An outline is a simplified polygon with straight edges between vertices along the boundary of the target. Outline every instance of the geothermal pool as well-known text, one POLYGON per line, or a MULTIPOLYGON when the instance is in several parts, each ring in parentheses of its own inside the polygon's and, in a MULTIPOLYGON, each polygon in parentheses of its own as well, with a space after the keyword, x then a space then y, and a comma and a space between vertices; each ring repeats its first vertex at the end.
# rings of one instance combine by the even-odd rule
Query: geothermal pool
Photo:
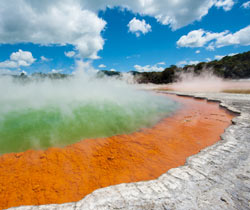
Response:
POLYGON ((220 140, 220 136, 231 123, 233 116, 225 110, 220 108, 218 104, 190 98, 173 96, 168 96, 170 100, 174 100, 182 104, 181 108, 175 111, 173 115, 162 120, 152 127, 143 129, 139 131, 126 135, 118 135, 107 138, 87 139, 63 148, 50 148, 47 150, 31 150, 19 153, 11 153, 0 156, 0 209, 23 205, 34 205, 71 202, 79 200, 96 189, 116 184, 155 179, 170 169, 184 164, 187 157, 197 153, 202 149, 220 140))
POLYGON ((151 92, 140 91, 135 87, 117 80, 100 80, 90 77, 81 77, 55 81, 46 80, 30 81, 17 81, 4 78, 0 82, 0 153, 0 209, 24 205, 34 205, 73 202, 77 201, 97 189, 111 185, 155 179, 170 169, 184 164, 187 157, 197 153, 202 149, 215 143, 220 140, 220 136, 231 123, 233 115, 225 110, 220 108, 218 104, 196 99, 171 95, 161 95, 151 92))
POLYGON ((60 147, 72 144, 84 139, 89 138, 108 137, 119 134, 128 134, 140 130, 141 128, 150 127, 163 118, 169 115, 178 108, 178 104, 167 98, 162 96, 136 89, 136 88, 121 81, 109 79, 103 79, 81 75, 81 76, 64 80, 34 79, 24 81, 10 78, 0 78, 0 154, 15 152, 22 152, 31 149, 45 149, 51 147, 60 147))

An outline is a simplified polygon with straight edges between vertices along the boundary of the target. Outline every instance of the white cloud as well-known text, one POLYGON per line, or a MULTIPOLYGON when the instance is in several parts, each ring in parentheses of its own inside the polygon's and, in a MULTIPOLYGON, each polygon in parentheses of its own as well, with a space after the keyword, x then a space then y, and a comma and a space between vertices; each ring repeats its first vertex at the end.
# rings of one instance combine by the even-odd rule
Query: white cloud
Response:
POLYGON ((64 70, 60 69, 52 69, 51 73, 53 74, 58 73, 60 73, 64 70))
POLYGON ((216 41, 215 45, 218 47, 220 47, 232 45, 241 45, 246 46, 250 45, 250 35, 249 37, 250 31, 250 25, 246 27, 232 34, 233 33, 230 33, 224 36, 219 37, 216 41))
POLYGON ((128 26, 129 28, 129 32, 134 33, 135 33, 138 38, 141 34, 145 34, 151 31, 151 25, 146 23, 144 19, 143 20, 139 20, 135 18, 134 18, 129 22, 128 26))
POLYGON ((20 72, 18 71, 13 71, 9 69, 4 69, 0 68, 0 75, 10 75, 17 74, 20 72))
POLYGON ((219 60, 220 60, 224 57, 226 56, 222 55, 216 55, 214 58, 214 59, 219 60))
POLYGON ((205 47, 205 45, 208 50, 213 50, 216 48, 218 48, 231 45, 246 45, 244 46, 250 45, 250 35, 249 37, 250 31, 250 25, 234 33, 230 33, 229 31, 225 31, 220 33, 215 33, 202 30, 204 29, 195 30, 190 32, 186 35, 183 35, 177 42, 177 46, 180 47, 189 47, 193 48, 198 47, 205 47))
POLYGON ((201 62, 199 61, 195 61, 189 60, 191 61, 184 60, 182 61, 180 61, 175 65, 180 66, 191 65, 195 65, 201 62))
POLYGON ((94 59, 98 58, 97 52, 103 48, 104 41, 100 34, 106 24, 106 22, 100 18, 93 12, 82 8, 81 1, 75 0, 66 1, 66 0, 43 1, 17 0, 2 0, 0 3, 1 12, 0 13, 0 43, 4 44, 7 43, 26 43, 31 42, 35 44, 46 45, 56 44, 57 45, 64 45, 69 44, 74 46, 79 52, 81 57, 94 59))
POLYGON ((250 1, 246 1, 248 2, 243 3, 241 7, 246 8, 244 9, 249 9, 250 7, 250 1))
POLYGON ((214 51, 215 50, 215 46, 213 42, 212 42, 205 48, 210 51, 214 51))
POLYGON ((157 63, 157 65, 166 65, 166 63, 164 62, 161 62, 157 63))
MULTIPOLYGON (((181 61, 180 61, 175 65, 182 67, 186 65, 195 65, 201 62, 201 61, 185 60, 181 61)), ((233 56, 237 54, 238 53, 231 53, 227 55, 216 55, 215 54, 214 59, 219 60, 220 60, 226 56, 233 56)), ((209 62, 213 59, 210 58, 206 58, 206 61, 209 62)))
POLYGON ((106 68, 106 65, 102 64, 101 64, 97 67, 102 68, 106 68))
MULTIPOLYGON (((81 58, 85 58, 98 59, 98 51, 103 50, 104 40, 100 34, 105 29, 106 22, 98 16, 98 11, 103 10, 107 7, 113 8, 117 6, 122 8, 126 8, 136 14, 145 15, 156 18, 161 24, 168 25, 174 30, 187 25, 197 20, 199 20, 208 13, 209 9, 214 6, 221 7, 225 10, 229 10, 232 6, 233 0, 163 0, 93 0, 89 1, 83 0, 55 0, 51 1, 47 0, 42 1, 22 0, 0 0, 0 6, 1 10, 0 15, 0 44, 31 43, 48 46, 52 45, 56 45, 60 46, 69 44, 74 46, 74 50, 78 52, 81 58)), ((149 25, 145 23, 144 28, 137 29, 142 33, 149 32, 149 25)))
POLYGON ((74 52, 76 51, 67 51, 69 52, 64 52, 65 56, 70 57, 68 58, 74 57, 76 53, 74 52))
POLYGON ((233 6, 235 3, 233 0, 218 0, 215 4, 216 7, 221 7, 226 11, 227 11, 231 10, 233 6))
POLYGON ((27 51, 22 51, 20 48, 18 52, 16 52, 12 53, 10 57, 10 60, 13 61, 17 62, 19 66, 29 66, 36 60, 33 57, 31 52, 27 51))
POLYGON ((138 58, 142 55, 136 54, 130 56, 126 56, 126 59, 137 58, 138 58))
POLYGON ((179 61, 179 62, 175 64, 178 66, 183 66, 188 64, 189 63, 185 60, 181 61, 179 61))
POLYGON ((164 69, 163 67, 159 67, 157 63, 156 65, 151 66, 151 65, 142 66, 138 65, 134 65, 135 70, 139 72, 160 72, 164 70, 164 69))
POLYGON ((112 69, 114 68, 110 69, 111 72, 116 72, 116 69, 112 69))
POLYGON ((231 53, 226 56, 233 56, 239 54, 237 53, 231 53))
POLYGON ((198 29, 200 30, 195 30, 190 32, 186 35, 184 35, 177 41, 177 45, 180 47, 189 47, 193 48, 198 47, 202 47, 212 40, 213 40, 228 33, 229 32, 225 31, 220 33, 213 33, 205 31, 202 29, 198 29))
POLYGON ((227 55, 216 55, 214 58, 214 59, 219 60, 220 60, 226 56, 233 56, 237 54, 238 53, 231 53, 227 55))
POLYGON ((199 61, 189 61, 189 63, 187 64, 191 65, 195 65, 201 62, 199 61))
POLYGON ((200 50, 196 50, 196 52, 194 53, 199 54, 200 52, 200 50))
POLYGON ((0 68, 0 75, 19 75, 23 73, 23 74, 27 75, 27 72, 23 70, 21 71, 17 69, 17 70, 4 69, 0 68))
POLYGON ((10 59, 2 62, 0 62, 0 68, 18 68, 23 66, 25 67, 29 66, 33 63, 34 63, 36 59, 33 57, 31 52, 27 51, 22 51, 20 48, 19 51, 15 52, 14 52, 10 55, 10 59))
POLYGON ((19 67, 18 63, 14 61, 6 60, 7 61, 0 62, 0 68, 18 68, 19 67))
POLYGON ((41 61, 46 62, 50 61, 51 59, 44 57, 46 56, 42 56, 40 57, 41 61))
POLYGON ((88 8, 97 10, 101 8, 104 9, 108 4, 109 7, 120 6, 129 10, 137 14, 138 13, 142 15, 147 15, 156 18, 158 22, 165 25, 169 25, 173 30, 180 28, 189 24, 197 20, 201 20, 203 16, 207 15, 208 12, 211 7, 215 6, 218 8, 222 7, 223 9, 227 11, 232 8, 234 0, 111 0, 101 1, 94 0, 90 1, 83 1, 88 8))

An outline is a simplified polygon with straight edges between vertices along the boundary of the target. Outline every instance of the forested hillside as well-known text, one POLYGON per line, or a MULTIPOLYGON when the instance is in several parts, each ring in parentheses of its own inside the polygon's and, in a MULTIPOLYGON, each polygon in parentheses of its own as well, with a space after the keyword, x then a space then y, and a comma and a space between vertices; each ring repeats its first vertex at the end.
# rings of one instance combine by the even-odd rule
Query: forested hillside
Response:
POLYGON ((135 75, 140 75, 138 78, 138 82, 143 83, 156 83, 154 84, 170 83, 174 81, 178 76, 180 72, 193 72, 197 75, 205 71, 211 71, 216 75, 223 78, 232 79, 250 78, 250 51, 232 56, 226 56, 220 60, 216 60, 209 62, 202 62, 196 65, 188 65, 182 68, 173 65, 166 69, 162 72, 150 72, 138 73, 135 75))

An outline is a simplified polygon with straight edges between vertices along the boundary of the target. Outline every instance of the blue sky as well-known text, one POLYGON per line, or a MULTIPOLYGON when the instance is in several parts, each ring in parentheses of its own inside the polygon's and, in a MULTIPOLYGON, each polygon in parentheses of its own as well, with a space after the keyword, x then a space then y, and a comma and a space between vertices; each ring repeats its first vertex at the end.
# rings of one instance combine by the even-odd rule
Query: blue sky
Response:
MULTIPOLYGON (((205 6, 198 3, 185 15, 168 11, 167 1, 159 1, 155 0, 155 6, 165 6, 164 12, 159 9, 147 12, 145 5, 131 3, 125 6, 121 3, 107 8, 112 2, 98 6, 91 4, 82 6, 82 2, 71 7, 66 18, 58 13, 55 24, 48 25, 40 16, 36 9, 36 4, 29 5, 29 1, 23 4, 33 10, 31 15, 37 15, 37 23, 31 23, 29 13, 21 11, 14 14, 21 22, 10 21, 10 17, 6 19, 7 9, 14 9, 9 5, 16 0, 3 0, 1 4, 5 4, 6 12, 4 17, 4 10, 0 12, 1 21, 0 26, 0 72, 20 72, 24 70, 29 73, 36 72, 59 72, 70 73, 77 68, 76 61, 88 62, 97 69, 103 69, 121 71, 137 70, 142 71, 160 71, 171 64, 182 65, 217 59, 223 56, 243 52, 250 50, 250 5, 249 1, 219 0, 211 6, 211 1, 206 12, 201 12, 196 16, 191 16, 205 6), (167 23, 158 17, 171 17, 174 21, 167 23), (71 51, 71 58, 65 55, 71 51), (64 24, 67 20, 70 24, 64 24), (75 15, 78 11, 80 16, 75 15)), ((44 11, 49 12, 51 8, 66 8, 67 4, 62 5, 49 5, 44 1, 44 11)), ((184 5, 179 4, 176 9, 189 9, 184 5)), ((206 0, 208 4, 210 0, 206 0)))

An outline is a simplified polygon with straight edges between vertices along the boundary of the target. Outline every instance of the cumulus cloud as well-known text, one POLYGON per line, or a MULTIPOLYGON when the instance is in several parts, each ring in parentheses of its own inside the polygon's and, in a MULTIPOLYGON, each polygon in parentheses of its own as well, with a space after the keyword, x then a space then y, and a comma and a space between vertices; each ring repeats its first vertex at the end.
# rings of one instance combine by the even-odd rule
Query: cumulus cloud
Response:
POLYGON ((195 53, 198 54, 200 53, 200 50, 196 50, 195 53))
POLYGON ((250 45, 250 35, 249 37, 250 31, 250 25, 234 33, 229 33, 224 36, 218 37, 215 44, 218 47, 220 47, 232 45, 241 45, 246 46, 250 45))
MULTIPOLYGON (((181 60, 183 61, 179 61, 176 65, 180 67, 182 67, 186 65, 195 65, 201 62, 202 61, 188 60, 181 60)), ((216 60, 220 60, 226 56, 233 56, 237 54, 238 53, 231 53, 227 55, 215 55, 214 58, 216 60)), ((209 62, 213 59, 209 58, 204 59, 208 62, 209 62)))
POLYGON ((214 33, 205 31, 202 29, 198 29, 200 30, 195 30, 190 32, 186 35, 184 35, 177 41, 177 45, 180 47, 189 47, 193 48, 198 47, 202 47, 212 40, 217 39, 217 38, 222 36, 228 33, 229 32, 225 31, 220 33, 214 33))
POLYGON ((214 48, 218 48, 231 45, 243 45, 245 46, 250 45, 250 35, 249 37, 250 31, 250 25, 234 33, 230 33, 229 31, 219 32, 221 33, 215 33, 202 30, 204 29, 195 30, 190 32, 186 35, 183 35, 177 42, 177 46, 180 47, 188 47, 192 48, 199 47, 207 47, 208 50, 213 50, 214 48))
POLYGON ((240 53, 231 53, 226 56, 233 56, 238 54, 240 53))
POLYGON ((7 60, 6 61, 0 62, 0 68, 15 68, 19 67, 17 62, 13 61, 7 60))
POLYGON ((60 69, 52 69, 51 73, 53 74, 60 73, 64 70, 60 69))
POLYGON ((102 64, 101 64, 97 67, 102 68, 106 68, 106 65, 102 64))
POLYGON ((212 42, 205 48, 210 51, 214 51, 215 50, 215 46, 213 42, 212 42))
POLYGON ((44 57, 46 56, 42 56, 40 57, 41 61, 46 62, 50 61, 51 59, 44 57))
POLYGON ((178 66, 183 66, 188 64, 189 63, 185 60, 181 61, 179 61, 179 62, 175 64, 178 66))
POLYGON ((4 68, 9 69, 23 67, 21 66, 25 67, 29 66, 34 63, 36 59, 33 57, 32 53, 28 51, 24 51, 20 49, 18 50, 20 51, 14 52, 10 55, 10 59, 2 62, 0 62, 0 68, 4 68))
POLYGON ((135 70, 139 72, 160 72, 164 70, 164 68, 160 66, 159 67, 159 63, 156 64, 152 66, 150 65, 142 66, 138 65, 134 65, 135 70))
POLYGON ((215 4, 216 7, 221 7, 226 11, 227 11, 231 10, 233 6, 235 3, 233 0, 218 0, 215 4))
POLYGON ((164 62, 161 62, 157 63, 157 65, 166 65, 166 63, 164 62))
POLYGON ((189 61, 189 65, 195 65, 201 62, 199 61, 189 61))
POLYGON ((139 20, 139 19, 134 18, 129 22, 128 26, 129 30, 129 32, 136 34, 137 38, 138 37, 142 34, 145 34, 151 31, 151 25, 146 23, 144 19, 143 20, 139 20))
POLYGON ((248 9, 250 8, 250 1, 248 1, 242 4, 242 6, 243 8, 248 9))
POLYGON ((10 75, 20 73, 18 72, 14 72, 9 69, 6 69, 0 68, 0 75, 10 75))
POLYGON ((116 72, 116 69, 113 68, 109 70, 112 72, 116 72))
POLYGON ((181 67, 187 65, 195 65, 201 62, 199 61, 195 61, 189 60, 191 61, 184 60, 183 61, 179 61, 176 65, 181 67))
POLYGON ((13 61, 17 62, 19 66, 29 66, 36 60, 33 57, 31 52, 27 51, 22 51, 20 48, 18 52, 16 52, 12 53, 10 57, 10 60, 13 61))
MULTIPOLYGON (((108 7, 112 8, 117 7, 125 8, 137 14, 150 16, 156 18, 161 24, 168 25, 174 30, 187 25, 197 20, 199 20, 208 13, 209 9, 214 6, 223 8, 225 10, 231 9, 233 5, 233 0, 179 0, 177 1, 169 0, 107 0, 103 1, 99 0, 93 0, 89 1, 83 0, 55 0, 51 1, 47 0, 42 1, 22 0, 0 0, 0 6, 1 10, 0 15, 0 44, 31 43, 42 45, 58 45, 60 46, 69 44, 74 46, 74 50, 78 52, 80 58, 86 58, 95 59, 99 58, 98 51, 102 50, 104 45, 104 40, 100 34, 105 29, 106 22, 98 16, 98 11, 103 10, 108 7)), ((145 33, 149 31, 151 27, 142 21, 142 28, 139 28, 140 33, 145 33)))
POLYGON ((219 60, 220 60, 226 56, 233 56, 237 54, 238 53, 231 53, 227 55, 216 55, 214 58, 214 59, 219 60))
POLYGON ((138 54, 133 54, 135 55, 127 56, 126 55, 126 59, 138 58, 142 56, 138 54))
POLYGON ((75 51, 67 51, 69 52, 64 52, 65 56, 69 57, 70 58, 75 56, 75 51))
POLYGON ((67 1, 65 0, 44 1, 16 0, 4 0, 0 2, 1 13, 0 11, 0 43, 4 44, 9 43, 24 43, 31 42, 35 44, 45 45, 49 45, 53 44, 58 45, 64 45, 69 44, 75 46, 76 50, 78 50, 81 57, 94 59, 98 58, 97 52, 103 48, 104 41, 100 34, 100 32, 104 29, 106 22, 100 18, 93 12, 82 8, 80 1, 74 0, 67 1))
POLYGON ((220 60, 224 57, 226 56, 223 55, 217 55, 214 57, 216 60, 220 60))
POLYGON ((234 0, 202 0, 204 1, 196 0, 181 0, 177 1, 169 0, 161 1, 163 0, 150 0, 146 1, 139 0, 131 2, 127 0, 128 4, 123 3, 130 9, 141 14, 155 17, 159 22, 165 25, 170 25, 171 28, 175 30, 191 23, 197 20, 201 20, 203 16, 205 16, 208 12, 211 7, 215 6, 219 8, 220 7, 227 11, 231 9, 233 5, 234 0))
POLYGON ((233 0, 180 0, 176 1, 170 0, 114 0, 101 1, 93 0, 91 1, 83 1, 85 6, 91 9, 97 10, 101 8, 101 9, 105 9, 107 5, 110 7, 119 6, 127 9, 137 14, 138 13, 142 15, 147 15, 156 18, 158 22, 165 25, 169 25, 174 30, 178 29, 191 23, 197 20, 201 20, 203 16, 207 15, 208 12, 211 7, 215 6, 218 8, 222 8, 226 11, 231 9, 235 1, 233 0))

